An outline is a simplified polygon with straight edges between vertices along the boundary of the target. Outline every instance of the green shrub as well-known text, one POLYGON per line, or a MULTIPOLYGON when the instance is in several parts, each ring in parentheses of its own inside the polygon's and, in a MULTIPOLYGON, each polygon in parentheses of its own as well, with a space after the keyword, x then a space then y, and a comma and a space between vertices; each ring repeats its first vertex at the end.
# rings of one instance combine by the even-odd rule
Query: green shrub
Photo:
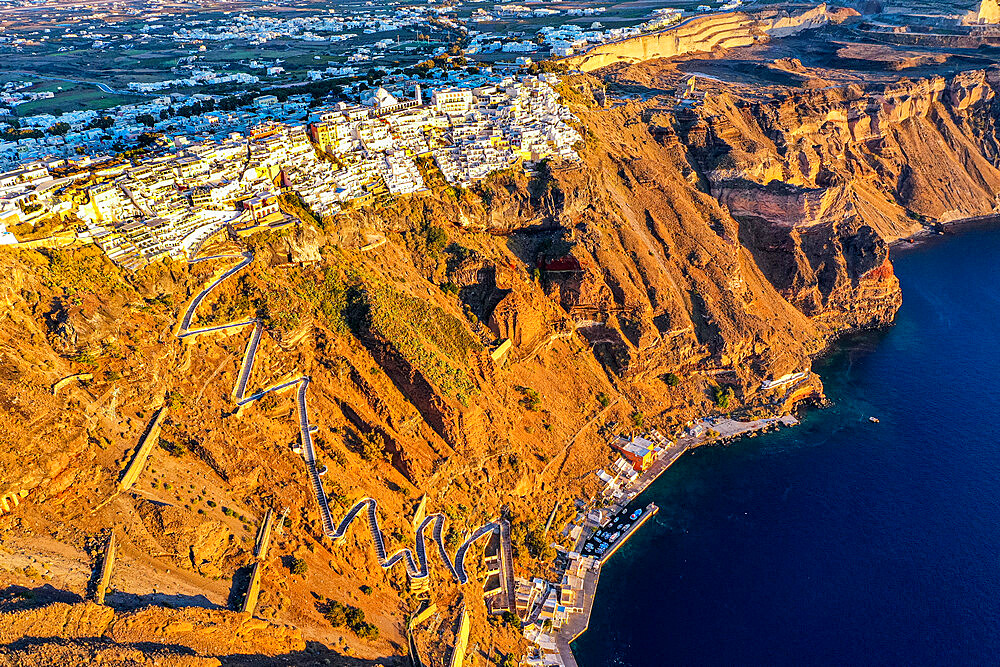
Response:
POLYGON ((537 391, 528 387, 517 387, 518 390, 522 395, 520 402, 523 407, 530 411, 537 411, 541 403, 541 397, 537 391))
POLYGON ((362 622, 351 626, 352 629, 359 638, 365 639, 371 641, 377 640, 380 634, 378 628, 373 624, 366 622, 362 622))
POLYGON ((384 449, 371 438, 363 438, 360 454, 361 454, 362 458, 368 461, 373 461, 387 458, 387 454, 384 449))
POLYGON ((170 441, 160 440, 160 447, 166 451, 170 456, 177 457, 183 457, 187 452, 186 447, 182 444, 170 441))
POLYGON ((449 527, 445 537, 445 546, 450 550, 456 550, 461 545, 462 541, 461 535, 458 530, 457 531, 453 525, 449 527))
POLYGON ((438 254, 444 249, 447 244, 448 239, 446 231, 442 228, 437 226, 432 225, 428 227, 426 234, 426 243, 429 251, 433 254, 438 254))
POLYGON ((725 385, 721 385, 712 387, 712 397, 717 407, 718 407, 724 410, 729 408, 732 400, 735 398, 735 391, 731 386, 725 385))
POLYGON ((320 611, 328 621, 335 628, 342 627, 347 624, 346 608, 340 603, 336 601, 330 601, 320 606, 320 611))
POLYGON ((308 566, 305 560, 294 557, 290 559, 289 565, 289 569, 292 575, 305 575, 308 569, 308 566))

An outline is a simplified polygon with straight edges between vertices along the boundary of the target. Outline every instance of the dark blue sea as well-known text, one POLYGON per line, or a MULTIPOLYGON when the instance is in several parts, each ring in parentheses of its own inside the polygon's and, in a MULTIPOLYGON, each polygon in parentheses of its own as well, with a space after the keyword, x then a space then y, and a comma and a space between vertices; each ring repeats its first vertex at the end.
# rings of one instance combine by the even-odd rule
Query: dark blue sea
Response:
POLYGON ((892 254, 903 292, 903 305, 892 327, 841 339, 832 353, 815 364, 834 407, 806 412, 801 426, 723 446, 703 447, 685 454, 636 504, 655 501, 662 511, 604 566, 589 631, 574 644, 580 667, 620 665, 1000 665, 1000 228, 965 228, 892 254))

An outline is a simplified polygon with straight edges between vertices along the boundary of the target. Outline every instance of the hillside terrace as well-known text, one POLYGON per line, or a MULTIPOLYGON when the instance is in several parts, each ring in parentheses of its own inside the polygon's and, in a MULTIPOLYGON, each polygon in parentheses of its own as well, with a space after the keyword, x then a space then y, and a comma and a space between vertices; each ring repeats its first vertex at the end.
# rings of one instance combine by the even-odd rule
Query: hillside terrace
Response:
POLYGON ((414 195, 428 190, 415 158, 422 156, 433 159, 450 185, 467 186, 495 171, 552 157, 578 161, 574 147, 582 138, 570 124, 575 117, 559 103, 554 74, 502 78, 474 88, 439 88, 426 102, 418 91, 415 100, 402 100, 381 89, 364 105, 342 103, 315 109, 305 122, 259 122, 244 129, 255 116, 237 113, 222 115, 212 136, 193 141, 182 135, 162 138, 159 146, 126 164, 108 170, 109 157, 98 155, 68 160, 57 157, 31 162, 0 176, 0 217, 8 226, 70 212, 79 220, 78 239, 95 241, 115 262, 133 269, 164 257, 187 258, 210 236, 227 228, 240 233, 287 223, 287 219, 275 209, 279 192, 295 193, 307 211, 322 221, 337 215, 345 206, 377 197, 414 195), (56 182, 53 173, 63 169, 75 176, 56 182), (240 131, 221 124, 223 118, 239 123, 240 131))

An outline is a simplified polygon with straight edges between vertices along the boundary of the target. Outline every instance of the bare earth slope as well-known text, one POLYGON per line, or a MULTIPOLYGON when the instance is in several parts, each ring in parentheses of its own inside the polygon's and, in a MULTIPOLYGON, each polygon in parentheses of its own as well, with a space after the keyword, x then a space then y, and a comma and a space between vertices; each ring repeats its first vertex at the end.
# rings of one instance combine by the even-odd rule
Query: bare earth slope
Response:
MULTIPOLYGON (((542 164, 534 173, 499 173, 472 190, 455 190, 438 181, 433 193, 356 211, 331 229, 304 228, 248 239, 256 254, 252 265, 213 292, 197 315, 202 325, 259 317, 266 325, 250 388, 309 374, 310 412, 332 509, 338 515, 362 496, 375 496, 390 549, 413 543, 413 513, 424 494, 427 511, 447 512, 449 545, 506 508, 513 521, 518 573, 539 571, 529 538, 560 499, 556 530, 572 515, 571 499, 595 490, 594 471, 611 458, 599 427, 638 421, 671 432, 680 422, 713 411, 712 387, 733 386, 739 415, 784 411, 784 396, 760 391, 761 381, 803 369, 839 332, 889 323, 901 301, 886 242, 922 229, 922 221, 990 214, 998 184, 993 72, 974 72, 951 79, 919 81, 880 91, 847 88, 792 92, 762 101, 715 93, 694 108, 674 109, 668 97, 598 107, 590 92, 602 84, 590 77, 571 78, 563 92, 584 123, 583 164, 542 164), (386 236, 387 243, 367 252, 333 243, 358 231, 386 236), (502 358, 489 355, 505 339, 512 347, 502 358)), ((401 569, 383 573, 361 528, 335 546, 324 538, 301 457, 292 397, 275 394, 238 411, 230 396, 250 331, 204 336, 188 346, 176 340, 177 318, 188 300, 232 261, 154 265, 135 274, 123 273, 92 248, 38 251, 0 250, 0 469, 0 493, 24 491, 20 504, 0 518, 0 623, 16 652, 0 659, 47 665, 67 653, 110 665, 132 650, 163 653, 162 664, 236 663, 250 655, 351 664, 406 654, 405 618, 417 605, 401 569), (263 569, 262 596, 254 620, 236 615, 257 523, 269 507, 284 515, 263 569), (170 406, 158 445, 134 489, 114 495, 117 478, 159 405, 170 406), (85 603, 100 547, 113 527, 122 545, 107 608, 85 603), (330 621, 329 599, 360 608, 379 633, 362 636, 330 621)), ((430 585, 441 612, 416 638, 447 653, 461 591, 473 617, 473 643, 519 650, 516 631, 487 620, 477 577, 462 590, 438 567, 430 585)), ((241 249, 221 242, 206 255, 241 249)))

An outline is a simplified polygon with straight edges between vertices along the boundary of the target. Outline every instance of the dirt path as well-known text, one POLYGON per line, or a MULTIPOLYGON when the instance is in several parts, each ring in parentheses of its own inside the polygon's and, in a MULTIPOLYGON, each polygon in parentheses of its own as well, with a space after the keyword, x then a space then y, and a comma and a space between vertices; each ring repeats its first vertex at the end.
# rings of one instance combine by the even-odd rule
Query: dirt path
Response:
POLYGON ((543 469, 539 475, 540 480, 546 475, 550 467, 557 461, 561 459, 562 463, 559 468, 560 473, 565 464, 569 450, 583 432, 596 421, 602 417, 611 410, 621 401, 622 397, 620 395, 606 407, 589 419, 574 435, 567 443, 559 454, 551 459, 543 469))

